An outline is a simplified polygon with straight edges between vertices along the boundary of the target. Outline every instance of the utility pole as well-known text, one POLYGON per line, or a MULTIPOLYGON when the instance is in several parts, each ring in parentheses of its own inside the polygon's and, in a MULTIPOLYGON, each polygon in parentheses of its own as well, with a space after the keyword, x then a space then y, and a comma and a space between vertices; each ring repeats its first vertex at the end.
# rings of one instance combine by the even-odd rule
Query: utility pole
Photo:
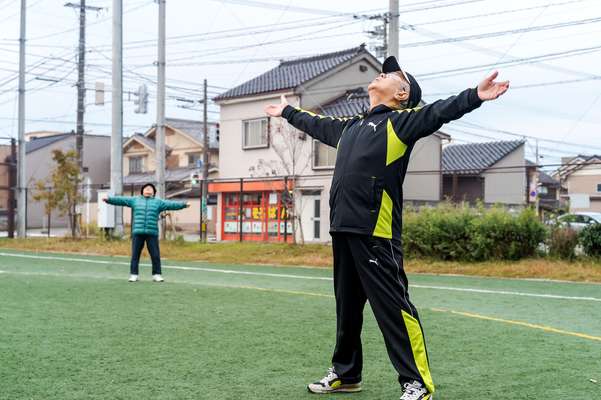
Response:
MULTIPOLYGON (((122 168, 123 164, 122 149, 123 127, 123 75, 123 53, 122 49, 123 41, 123 0, 113 0, 113 4, 112 49, 113 53, 112 62, 112 116, 110 180, 111 191, 114 195, 118 196, 123 193, 123 177, 122 168)), ((114 234, 120 237, 123 233, 123 215, 121 207, 114 207, 115 213, 115 223, 114 234)))
POLYGON ((18 236, 22 238, 26 237, 26 211, 27 203, 26 198, 27 194, 26 189, 26 168, 25 129, 25 48, 26 26, 26 0, 21 0, 20 21, 19 56, 19 71, 18 94, 18 189, 18 198, 17 202, 18 208, 18 236))
POLYGON ((381 20, 382 24, 380 25, 376 25, 374 29, 366 32, 372 40, 374 38, 374 42, 370 43, 370 46, 375 53, 377 58, 383 59, 387 57, 388 51, 388 33, 389 13, 380 14, 367 17, 361 16, 356 16, 355 19, 381 20))
POLYGON ((80 173, 83 171, 83 145, 84 123, 85 101, 85 38, 86 32, 85 28, 86 22, 86 9, 85 0, 81 0, 79 15, 79 39, 78 62, 77 100, 77 115, 76 138, 76 148, 80 173))
POLYGON ((86 0, 81 0, 81 3, 66 3, 64 7, 75 8, 79 9, 79 34, 78 57, 78 70, 77 93, 77 112, 76 135, 76 148, 80 172, 83 172, 83 146, 84 124, 85 102, 85 64, 86 42, 86 10, 99 11, 103 9, 99 7, 86 6, 86 0))
POLYGON ((398 60, 399 44, 399 0, 389 0, 389 35, 388 52, 387 52, 389 56, 395 56, 398 60))
MULTIPOLYGON (((158 196, 163 199, 165 195, 165 86, 166 64, 166 0, 158 0, 159 6, 159 22, 158 55, 157 104, 156 149, 156 175, 158 196)), ((161 237, 165 239, 165 230, 163 225, 161 232, 161 237)))
POLYGON ((209 164, 209 153, 208 120, 207 122, 208 108, 207 83, 207 78, 204 79, 203 96, 203 126, 204 130, 203 141, 203 161, 202 184, 202 190, 203 198, 201 201, 202 213, 204 217, 204 220, 202 224, 202 241, 207 243, 207 236, 206 209, 208 202, 208 186, 209 164))

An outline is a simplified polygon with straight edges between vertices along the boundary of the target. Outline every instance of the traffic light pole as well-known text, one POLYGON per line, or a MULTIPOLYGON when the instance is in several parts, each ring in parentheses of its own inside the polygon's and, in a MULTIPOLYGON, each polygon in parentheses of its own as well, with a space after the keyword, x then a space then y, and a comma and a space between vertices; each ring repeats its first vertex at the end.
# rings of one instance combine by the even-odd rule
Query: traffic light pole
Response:
POLYGON ((203 218, 203 212, 206 216, 205 210, 208 204, 208 186, 209 164, 209 149, 208 126, 208 107, 207 84, 207 79, 204 79, 203 102, 203 169, 202 173, 201 196, 201 234, 203 242, 207 242, 207 224, 203 218))

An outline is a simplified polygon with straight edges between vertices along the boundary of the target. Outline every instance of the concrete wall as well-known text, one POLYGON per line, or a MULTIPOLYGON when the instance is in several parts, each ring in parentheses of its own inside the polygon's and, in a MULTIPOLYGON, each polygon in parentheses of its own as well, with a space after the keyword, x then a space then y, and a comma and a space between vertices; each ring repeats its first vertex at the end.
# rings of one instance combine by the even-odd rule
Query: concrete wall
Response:
POLYGON ((520 204, 525 204, 526 200, 527 188, 525 164, 525 148, 523 145, 495 164, 486 172, 483 175, 485 179, 484 190, 484 199, 485 203, 520 204), (523 164, 524 168, 515 168, 515 166, 522 166, 523 164))
POLYGON ((442 199, 441 166, 441 144, 442 139, 439 136, 431 135, 418 141, 411 153, 406 177, 403 186, 404 200, 437 201, 442 199), (422 171, 433 171, 426 173, 422 171))

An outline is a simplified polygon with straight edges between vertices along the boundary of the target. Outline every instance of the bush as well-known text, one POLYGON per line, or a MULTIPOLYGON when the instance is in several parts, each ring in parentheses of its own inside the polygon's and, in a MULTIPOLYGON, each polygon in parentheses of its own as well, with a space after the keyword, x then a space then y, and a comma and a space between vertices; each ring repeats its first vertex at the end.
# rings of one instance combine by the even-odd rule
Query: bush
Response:
POLYGON ((404 216, 403 242, 406 254, 438 258, 444 260, 457 260, 480 261, 495 259, 515 260, 534 255, 539 244, 545 240, 545 229, 531 209, 525 209, 516 216, 501 208, 486 209, 482 207, 474 208, 446 204, 435 208, 425 208, 418 212, 408 209, 404 216))
POLYGON ((480 261, 494 259, 516 260, 521 258, 530 257, 534 255, 540 243, 544 241, 546 230, 532 209, 525 209, 516 216, 512 215, 504 209, 498 208, 483 211, 481 216, 472 222, 471 247, 470 255, 472 260, 480 261))
POLYGON ((446 260, 467 258, 469 253, 469 226, 474 216, 470 209, 465 207, 454 207, 447 205, 443 205, 436 208, 425 208, 420 211, 410 211, 405 214, 403 236, 405 252, 410 255, 430 257, 446 260))
POLYGON ((571 260, 575 258, 575 249, 578 243, 578 234, 573 229, 562 227, 554 227, 551 231, 548 242, 549 254, 552 257, 571 260))
POLYGON ((601 224, 594 224, 587 227, 581 232, 580 237, 580 242, 586 255, 593 257, 601 258, 601 224))

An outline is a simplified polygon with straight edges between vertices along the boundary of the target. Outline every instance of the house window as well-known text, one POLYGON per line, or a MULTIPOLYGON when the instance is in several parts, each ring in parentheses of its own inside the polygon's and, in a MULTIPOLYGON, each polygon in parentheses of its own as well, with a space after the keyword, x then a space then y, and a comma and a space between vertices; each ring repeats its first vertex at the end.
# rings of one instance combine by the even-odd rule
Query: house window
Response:
POLYGON ((135 157, 130 157, 129 160, 129 173, 132 174, 140 173, 144 172, 144 156, 139 156, 135 157))
POLYGON ((597 192, 601 193, 601 183, 599 184, 597 184, 597 192))
POLYGON ((313 169, 330 169, 334 167, 336 159, 337 149, 333 147, 328 146, 314 139, 313 144, 313 169))
POLYGON ((196 167, 201 159, 201 153, 199 152, 197 153, 188 153, 188 166, 191 167, 196 167))
POLYGON ((268 118, 262 118, 256 119, 243 121, 243 149, 261 148, 268 147, 268 128, 269 124, 268 122, 268 118))

